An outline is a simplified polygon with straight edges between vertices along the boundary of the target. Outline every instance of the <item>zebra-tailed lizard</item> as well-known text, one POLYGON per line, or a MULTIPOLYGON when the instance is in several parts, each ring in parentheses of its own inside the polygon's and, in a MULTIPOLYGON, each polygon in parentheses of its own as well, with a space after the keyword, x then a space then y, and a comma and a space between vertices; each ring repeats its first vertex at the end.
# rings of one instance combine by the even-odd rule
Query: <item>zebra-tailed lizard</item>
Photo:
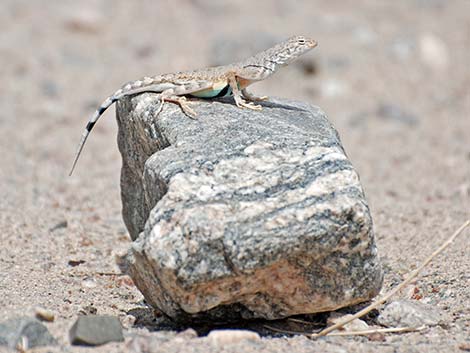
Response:
POLYGON ((317 45, 316 41, 302 36, 295 36, 247 59, 237 63, 223 66, 200 69, 192 71, 165 74, 149 77, 127 83, 105 100, 90 119, 81 138, 70 173, 72 174, 88 136, 101 115, 114 103, 123 97, 145 92, 153 92, 158 94, 161 103, 155 115, 161 112, 165 101, 178 104, 186 115, 194 118, 197 113, 189 107, 190 102, 186 100, 186 95, 201 98, 211 98, 233 96, 237 106, 261 111, 261 106, 252 102, 265 100, 269 97, 257 97, 247 92, 246 88, 251 84, 265 79, 273 74, 280 67, 285 66, 317 45))

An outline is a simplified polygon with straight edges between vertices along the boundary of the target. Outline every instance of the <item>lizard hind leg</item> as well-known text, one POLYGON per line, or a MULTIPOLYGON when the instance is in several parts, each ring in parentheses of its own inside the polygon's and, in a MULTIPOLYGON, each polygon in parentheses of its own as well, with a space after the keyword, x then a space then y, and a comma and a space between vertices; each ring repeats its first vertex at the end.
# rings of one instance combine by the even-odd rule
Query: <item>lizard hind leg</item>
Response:
POLYGON ((169 102, 174 103, 179 105, 185 114, 192 118, 195 118, 197 114, 194 110, 188 106, 192 103, 187 101, 185 96, 182 96, 174 95, 173 92, 171 94, 166 92, 163 92, 159 94, 160 105, 158 107, 157 111, 155 112, 155 116, 159 115, 163 109, 164 104, 165 102, 169 102))
POLYGON ((163 106, 163 100, 165 101, 174 103, 179 105, 184 113, 191 118, 195 119, 197 114, 189 105, 193 103, 187 100, 185 96, 181 96, 173 95, 175 96, 165 97, 162 100, 162 105, 160 106, 163 106))

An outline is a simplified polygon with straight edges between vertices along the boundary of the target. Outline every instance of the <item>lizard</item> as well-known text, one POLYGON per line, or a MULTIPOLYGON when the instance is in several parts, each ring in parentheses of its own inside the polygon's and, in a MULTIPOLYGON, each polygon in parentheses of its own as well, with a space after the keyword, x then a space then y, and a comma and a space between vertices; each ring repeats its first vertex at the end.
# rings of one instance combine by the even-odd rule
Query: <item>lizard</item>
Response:
POLYGON ((213 98, 233 96, 236 105, 241 108, 246 108, 254 110, 262 110, 261 106, 254 103, 268 99, 266 96, 258 97, 250 93, 246 89, 249 85, 267 78, 277 71, 279 67, 284 67, 303 54, 317 46, 317 41, 303 36, 293 36, 287 40, 237 63, 222 66, 212 67, 190 71, 163 74, 132 81, 125 84, 105 100, 94 113, 88 122, 80 140, 69 175, 72 175, 88 136, 99 119, 108 108, 123 97, 146 92, 153 92, 158 94, 160 103, 155 115, 156 117, 160 113, 165 102, 171 102, 179 105, 184 113, 194 119, 197 114, 189 105, 194 102, 187 101, 186 97, 213 98))

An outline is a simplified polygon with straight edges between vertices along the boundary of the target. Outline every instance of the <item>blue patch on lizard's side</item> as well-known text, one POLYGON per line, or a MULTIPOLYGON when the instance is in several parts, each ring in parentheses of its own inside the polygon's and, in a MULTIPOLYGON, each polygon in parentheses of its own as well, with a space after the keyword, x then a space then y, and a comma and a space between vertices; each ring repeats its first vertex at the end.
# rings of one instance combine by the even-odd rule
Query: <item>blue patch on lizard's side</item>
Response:
POLYGON ((220 89, 210 89, 192 93, 190 95, 195 97, 202 98, 215 98, 231 96, 232 94, 232 90, 229 84, 223 87, 220 89))

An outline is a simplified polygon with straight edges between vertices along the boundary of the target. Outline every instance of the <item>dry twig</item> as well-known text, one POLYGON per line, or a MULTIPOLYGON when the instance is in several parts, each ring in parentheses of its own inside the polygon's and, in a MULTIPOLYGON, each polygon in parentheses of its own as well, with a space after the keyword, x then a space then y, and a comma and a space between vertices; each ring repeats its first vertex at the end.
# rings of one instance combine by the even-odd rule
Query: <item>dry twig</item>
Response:
POLYGON ((363 335, 367 335, 377 333, 396 333, 411 332, 420 331, 426 328, 426 326, 422 325, 424 326, 416 327, 408 327, 388 328, 384 328, 374 329, 359 331, 353 331, 339 332, 331 333, 327 336, 344 336, 363 335))
MULTIPOLYGON (((348 331, 331 333, 327 336, 347 336, 368 335, 378 333, 396 333, 413 332, 420 331, 426 328, 424 325, 419 327, 409 327, 387 328, 382 328, 366 330, 358 331, 348 331)), ((270 326, 265 324, 264 327, 270 330, 281 333, 296 335, 302 335, 311 336, 311 334, 309 333, 294 331, 281 329, 270 326)))

